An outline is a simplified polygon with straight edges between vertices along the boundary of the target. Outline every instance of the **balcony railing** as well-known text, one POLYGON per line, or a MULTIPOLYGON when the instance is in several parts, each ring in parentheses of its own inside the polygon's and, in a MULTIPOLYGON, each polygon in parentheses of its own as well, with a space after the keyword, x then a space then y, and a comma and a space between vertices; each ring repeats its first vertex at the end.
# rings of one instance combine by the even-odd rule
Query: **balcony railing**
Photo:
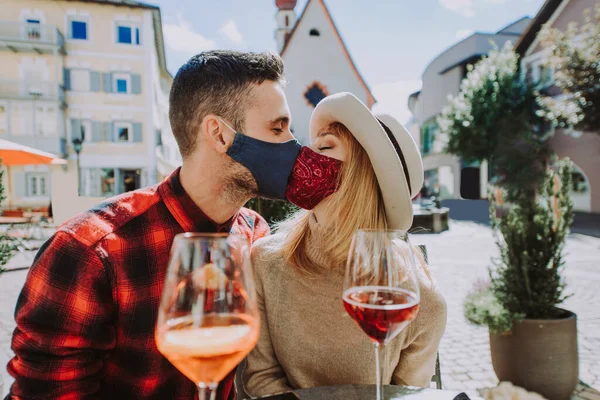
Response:
POLYGON ((64 38, 56 26, 34 23, 24 23, 5 21, 0 21, 0 46, 8 48, 14 51, 18 51, 24 45, 28 48, 34 49, 40 51, 47 49, 51 49, 55 47, 62 48, 64 44, 64 38))
POLYGON ((5 99, 30 100, 49 100, 63 102, 65 101, 64 89, 57 82, 38 82, 30 81, 8 80, 0 80, 0 98, 5 99))

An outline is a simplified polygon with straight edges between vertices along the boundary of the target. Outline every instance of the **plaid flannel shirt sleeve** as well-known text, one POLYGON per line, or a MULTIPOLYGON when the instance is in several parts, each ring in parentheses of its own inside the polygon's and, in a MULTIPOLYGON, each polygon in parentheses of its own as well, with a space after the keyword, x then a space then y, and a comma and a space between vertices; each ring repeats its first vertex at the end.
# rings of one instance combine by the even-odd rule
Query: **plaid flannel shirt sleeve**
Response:
POLYGON ((13 334, 12 345, 15 356, 8 364, 8 371, 16 379, 6 399, 48 398, 59 399, 82 399, 95 398, 100 388, 98 375, 103 367, 103 353, 115 346, 115 330, 111 323, 114 307, 111 280, 98 253, 66 232, 57 232, 38 252, 16 305, 15 317, 17 326, 13 334))

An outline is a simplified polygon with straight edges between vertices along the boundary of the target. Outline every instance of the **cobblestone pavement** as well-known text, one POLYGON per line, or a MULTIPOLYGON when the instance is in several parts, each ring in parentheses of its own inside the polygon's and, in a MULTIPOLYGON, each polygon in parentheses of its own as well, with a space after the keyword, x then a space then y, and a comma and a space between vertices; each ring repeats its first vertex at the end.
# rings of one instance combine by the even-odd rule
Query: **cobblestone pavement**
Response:
MULTIPOLYGON (((490 263, 490 258, 499 256, 490 228, 471 223, 452 222, 449 230, 440 234, 419 234, 412 237, 413 244, 426 244, 432 272, 445 296, 448 306, 448 325, 440 349, 441 368, 444 388, 470 390, 472 394, 478 390, 496 386, 498 382, 492 369, 487 328, 474 326, 466 321, 462 313, 462 302, 476 280, 487 278, 487 267, 490 263)), ((591 388, 587 389, 582 385, 578 390, 581 398, 600 400, 600 326, 600 289, 600 270, 598 266, 600 259, 600 239, 574 234, 569 237, 566 247, 566 265, 565 272, 567 284, 567 292, 572 294, 563 307, 578 314, 578 324, 580 363, 580 379, 591 388)))
MULTIPOLYGON (((490 257, 499 255, 489 228, 471 223, 451 222, 450 231, 439 234, 421 234, 412 236, 413 244, 426 244, 432 271, 446 297, 448 305, 448 325, 440 350, 443 386, 447 389, 467 391, 469 395, 478 395, 478 390, 496 386, 498 382, 492 369, 487 328, 476 327, 467 323, 462 314, 462 301, 476 280, 486 278, 490 257)), ((580 385, 574 399, 600 400, 600 312, 598 308, 600 301, 600 239, 579 235, 571 235, 566 246, 566 276, 569 292, 574 295, 566 301, 565 307, 577 313, 578 321, 580 364, 580 379, 587 385, 580 385)), ((4 381, 4 395, 12 381, 4 368, 11 357, 10 340, 14 326, 13 312, 15 303, 28 271, 15 271, 0 275, 0 382, 4 381)), ((26 265, 30 259, 21 254, 11 261, 12 266, 26 265)), ((3 394, 0 387, 0 399, 3 394)))

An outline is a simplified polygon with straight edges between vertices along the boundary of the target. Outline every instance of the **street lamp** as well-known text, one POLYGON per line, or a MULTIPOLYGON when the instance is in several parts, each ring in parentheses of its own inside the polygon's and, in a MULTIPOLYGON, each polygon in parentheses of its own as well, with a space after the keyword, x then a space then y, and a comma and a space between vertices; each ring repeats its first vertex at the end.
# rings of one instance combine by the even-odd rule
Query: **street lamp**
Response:
POLYGON ((76 137, 72 139, 72 143, 77 157, 77 167, 78 191, 78 195, 81 196, 81 179, 80 158, 80 153, 82 149, 83 140, 79 137, 76 137))

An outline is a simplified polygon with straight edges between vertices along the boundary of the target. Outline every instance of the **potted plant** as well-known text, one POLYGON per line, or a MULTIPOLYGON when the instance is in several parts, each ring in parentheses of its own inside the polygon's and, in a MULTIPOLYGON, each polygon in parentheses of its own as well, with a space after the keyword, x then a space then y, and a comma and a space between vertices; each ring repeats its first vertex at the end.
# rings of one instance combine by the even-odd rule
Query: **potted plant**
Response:
POLYGON ((552 400, 568 399, 578 381, 578 359, 575 315, 559 307, 565 297, 561 269, 563 265, 562 250, 573 216, 572 204, 569 194, 572 178, 570 161, 557 162, 551 170, 551 149, 548 143, 554 132, 541 109, 534 83, 520 78, 519 58, 509 42, 501 50, 495 49, 469 69, 457 96, 451 98, 438 118, 439 136, 447 141, 446 150, 468 163, 487 160, 491 169, 494 184, 501 189, 502 196, 490 196, 490 214, 501 256, 490 271, 489 286, 480 287, 466 299, 465 313, 470 321, 489 326, 493 365, 498 378, 539 393, 552 400), (508 206, 498 207, 502 197, 508 206))
POLYGON ((564 265, 563 252, 564 243, 573 219, 573 206, 569 193, 572 183, 572 163, 568 160, 557 162, 554 169, 549 169, 534 202, 511 204, 502 218, 496 216, 497 195, 490 192, 490 214, 496 242, 500 250, 500 257, 490 269, 490 282, 486 285, 479 285, 467 298, 464 304, 465 317, 473 324, 488 325, 493 366, 499 380, 511 382, 516 385, 538 393, 551 400, 569 399, 578 382, 578 360, 576 314, 559 307, 566 298, 562 269, 564 265))

